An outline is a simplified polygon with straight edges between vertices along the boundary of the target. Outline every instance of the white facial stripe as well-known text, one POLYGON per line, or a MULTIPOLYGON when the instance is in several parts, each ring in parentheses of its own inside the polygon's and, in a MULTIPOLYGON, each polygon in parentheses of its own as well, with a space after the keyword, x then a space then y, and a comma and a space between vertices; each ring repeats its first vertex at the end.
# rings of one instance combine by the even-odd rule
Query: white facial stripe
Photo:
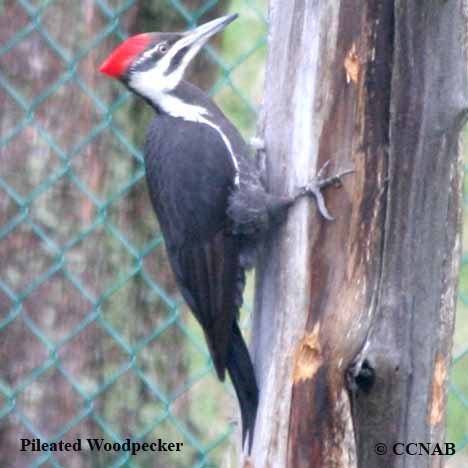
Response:
MULTIPOLYGON (((170 74, 165 76, 164 79, 171 83, 176 83, 174 87, 180 82, 187 67, 192 60, 199 51, 203 44, 199 44, 198 46, 192 46, 184 55, 180 63, 170 74)), ((173 57, 176 55, 179 50, 180 50, 187 46, 184 44, 175 51, 170 53, 171 57, 167 56, 169 59, 167 66, 165 66, 165 69, 168 70, 173 57)), ((178 43, 175 44, 178 45, 178 43)), ((166 57, 163 58, 166 59, 166 57)))
MULTIPOLYGON (((167 54, 160 59, 154 68, 144 71, 139 71, 131 75, 129 85, 145 97, 156 90, 159 92, 165 92, 173 90, 181 80, 184 72, 190 62, 198 52, 203 44, 201 43, 197 46, 193 46, 184 56, 178 67, 168 75, 164 74, 169 68, 172 60, 177 53, 191 42, 188 37, 183 37, 172 46, 167 54)), ((138 63, 150 57, 152 53, 156 50, 159 44, 145 52, 138 60, 138 63)))
POLYGON ((153 53, 156 52, 156 51, 160 45, 160 43, 158 43, 150 49, 149 49, 142 54, 135 62, 132 66, 135 67, 146 60, 146 59, 150 58, 153 53))
MULTIPOLYGON (((140 71, 131 76, 129 85, 141 94, 146 95, 147 87, 147 83, 153 81, 153 87, 159 87, 158 91, 169 91, 175 88, 181 79, 186 68, 190 62, 209 38, 222 29, 229 22, 236 18, 236 15, 231 15, 218 18, 198 27, 193 31, 183 34, 182 37, 171 46, 167 54, 160 58, 156 66, 149 70, 145 71, 140 71), (188 46, 188 48, 179 65, 168 75, 164 75, 170 68, 171 63, 176 54, 188 46)), ((158 43, 150 49, 143 53, 136 63, 140 63, 149 58, 157 49, 161 43, 158 43)))

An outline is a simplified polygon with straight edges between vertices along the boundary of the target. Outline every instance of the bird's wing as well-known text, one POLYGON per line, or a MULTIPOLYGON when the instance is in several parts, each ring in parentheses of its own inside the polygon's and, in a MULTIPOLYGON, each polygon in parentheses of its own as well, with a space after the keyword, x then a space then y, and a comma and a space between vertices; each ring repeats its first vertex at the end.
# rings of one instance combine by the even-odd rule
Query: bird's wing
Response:
POLYGON ((203 328, 214 363, 219 377, 223 379, 233 326, 240 303, 240 282, 244 277, 239 261, 239 239, 229 234, 227 210, 229 196, 234 188, 235 168, 227 147, 216 130, 206 125, 158 116, 147 134, 145 149, 146 168, 149 191, 164 237, 169 256, 181 293, 203 328), (166 138, 167 133, 171 135, 171 139, 166 138))
POLYGON ((248 450, 251 451, 258 401, 258 391, 253 366, 245 343, 236 320, 241 301, 244 282, 244 273, 239 262, 239 238, 219 232, 209 241, 199 245, 184 247, 176 251, 169 251, 169 256, 181 291, 186 301, 203 328, 210 351, 219 379, 224 380, 227 368, 239 400, 242 420, 242 439, 244 444, 248 436, 248 450))
POLYGON ((145 146, 146 173, 151 199, 159 221, 173 270, 182 295, 203 328, 219 379, 223 380, 227 369, 238 397, 241 409, 244 443, 249 433, 249 450, 251 446, 258 402, 258 391, 254 371, 247 347, 236 322, 238 311, 241 305, 245 279, 240 257, 240 238, 231 234, 230 220, 227 214, 229 198, 234 188, 236 169, 228 149, 216 130, 207 126, 162 116, 158 116, 148 131, 145 146))
POLYGON ((209 349, 219 378, 223 380, 227 363, 229 350, 231 343, 234 322, 237 318, 241 294, 239 283, 243 274, 239 262, 239 242, 237 238, 220 231, 210 240, 197 245, 188 245, 168 252, 179 287, 184 298, 204 330, 209 349))

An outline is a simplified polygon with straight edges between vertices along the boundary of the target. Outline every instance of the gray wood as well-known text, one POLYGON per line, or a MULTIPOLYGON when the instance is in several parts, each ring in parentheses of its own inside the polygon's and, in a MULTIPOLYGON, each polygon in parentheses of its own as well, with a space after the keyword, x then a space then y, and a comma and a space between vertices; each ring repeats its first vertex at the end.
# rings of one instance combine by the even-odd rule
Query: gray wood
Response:
POLYGON ((270 188, 279 193, 289 193, 308 180, 327 159, 332 161, 332 172, 353 165, 357 173, 345 180, 342 189, 326 191, 327 206, 337 219, 330 223, 319 218, 312 201, 303 200, 291 210, 287 223, 266 241, 258 263, 253 348, 261 395, 252 459, 255 466, 276 467, 429 467, 442 466, 443 457, 376 456, 375 443, 386 443, 419 441, 444 442, 445 405, 460 254, 460 232, 462 212, 462 166, 458 138, 467 113, 466 36, 466 3, 459 0, 422 2, 363 0, 327 2, 299 0, 286 7, 284 0, 271 0, 269 45, 263 113, 260 129, 267 146, 267 175, 270 188))

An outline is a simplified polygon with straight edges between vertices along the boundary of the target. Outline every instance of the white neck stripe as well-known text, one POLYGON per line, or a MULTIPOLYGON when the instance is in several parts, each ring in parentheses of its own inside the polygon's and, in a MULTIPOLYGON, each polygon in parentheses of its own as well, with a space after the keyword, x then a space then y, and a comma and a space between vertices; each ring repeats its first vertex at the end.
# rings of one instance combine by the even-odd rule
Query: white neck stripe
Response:
POLYGON ((208 125, 217 131, 221 137, 229 152, 235 169, 235 177, 234 181, 236 186, 240 185, 239 184, 239 168, 237 159, 234 154, 231 144, 226 136, 219 127, 207 119, 202 117, 201 120, 204 123, 208 125))
POLYGON ((218 126, 208 119, 209 113, 202 107, 186 103, 177 97, 162 93, 157 94, 150 97, 156 105, 169 115, 176 118, 181 118, 188 121, 203 123, 216 130, 222 139, 230 154, 235 170, 235 177, 234 181, 236 186, 239 185, 239 167, 238 162, 228 138, 227 137, 218 126))

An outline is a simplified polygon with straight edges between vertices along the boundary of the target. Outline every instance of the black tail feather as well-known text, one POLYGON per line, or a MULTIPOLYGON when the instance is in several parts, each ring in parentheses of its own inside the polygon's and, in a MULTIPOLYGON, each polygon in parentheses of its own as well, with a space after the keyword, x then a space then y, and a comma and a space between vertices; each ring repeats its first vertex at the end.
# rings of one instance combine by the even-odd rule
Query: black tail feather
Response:
POLYGON ((230 350, 227 364, 227 368, 238 398, 240 407, 242 422, 242 444, 244 448, 247 435, 248 433, 248 453, 250 454, 252 446, 258 404, 259 394, 253 367, 248 350, 237 323, 233 325, 233 332, 230 350))

